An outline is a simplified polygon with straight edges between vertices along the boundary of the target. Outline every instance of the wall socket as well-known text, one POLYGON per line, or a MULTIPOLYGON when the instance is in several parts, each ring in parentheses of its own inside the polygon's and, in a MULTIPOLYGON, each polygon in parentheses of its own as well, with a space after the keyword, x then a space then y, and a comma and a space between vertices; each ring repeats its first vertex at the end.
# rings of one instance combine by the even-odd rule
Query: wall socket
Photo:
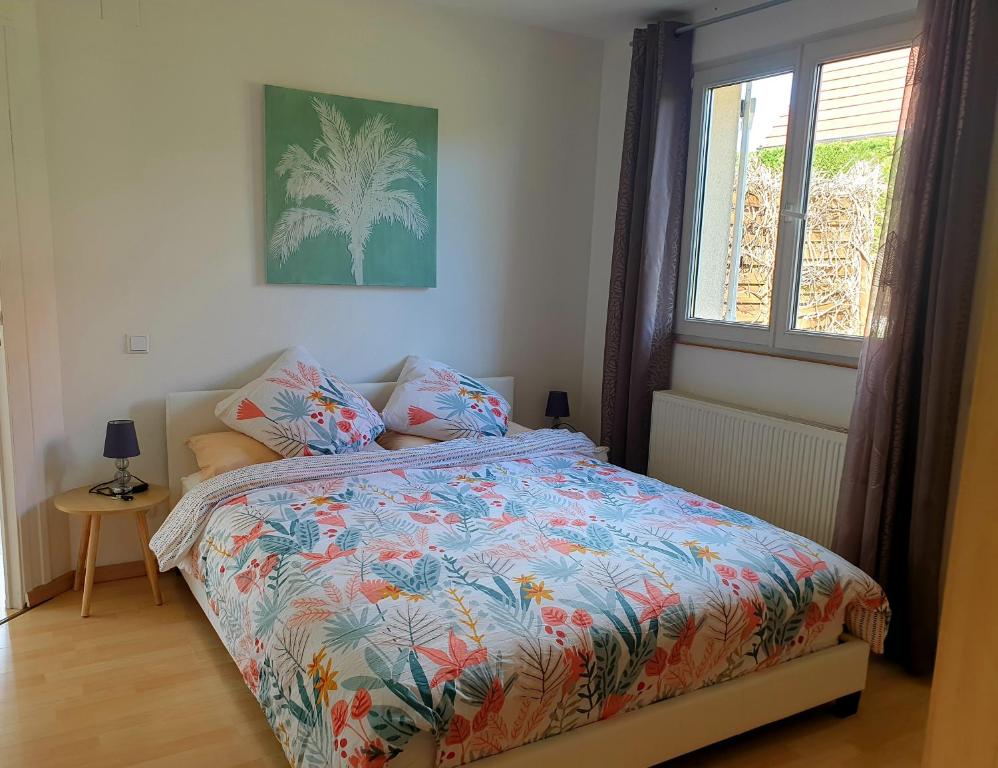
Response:
POLYGON ((132 354, 145 354, 149 353, 149 335, 136 335, 126 334, 125 339, 125 348, 127 353, 132 354))

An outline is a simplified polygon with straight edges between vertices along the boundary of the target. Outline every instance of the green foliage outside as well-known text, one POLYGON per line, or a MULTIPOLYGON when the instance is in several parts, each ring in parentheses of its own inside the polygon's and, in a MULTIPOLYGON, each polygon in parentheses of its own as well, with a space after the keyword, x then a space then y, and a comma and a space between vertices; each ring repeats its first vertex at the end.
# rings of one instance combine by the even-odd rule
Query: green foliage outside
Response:
MULTIPOLYGON (((842 141, 821 142, 815 146, 812 168, 812 173, 817 172, 827 176, 833 176, 848 171, 861 161, 873 162, 880 168, 883 180, 887 182, 890 172, 895 141, 893 136, 883 136, 842 141)), ((763 165, 775 172, 783 173, 785 151, 783 147, 766 147, 754 153, 763 165)))

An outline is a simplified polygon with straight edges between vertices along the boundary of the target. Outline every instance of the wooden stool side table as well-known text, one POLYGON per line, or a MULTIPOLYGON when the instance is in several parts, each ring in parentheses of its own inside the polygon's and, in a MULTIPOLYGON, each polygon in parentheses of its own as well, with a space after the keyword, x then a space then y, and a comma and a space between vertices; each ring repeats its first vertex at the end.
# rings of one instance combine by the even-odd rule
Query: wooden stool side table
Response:
POLYGON ((146 513, 169 498, 169 488, 151 484, 146 492, 135 495, 131 501, 89 493, 89 487, 80 487, 57 496, 54 501, 56 508, 66 513, 84 517, 80 540, 74 577, 74 591, 79 591, 83 585, 81 617, 89 617, 102 517, 108 515, 131 513, 134 517, 147 575, 156 605, 162 605, 163 601, 159 586, 157 565, 149 546, 149 537, 146 513))

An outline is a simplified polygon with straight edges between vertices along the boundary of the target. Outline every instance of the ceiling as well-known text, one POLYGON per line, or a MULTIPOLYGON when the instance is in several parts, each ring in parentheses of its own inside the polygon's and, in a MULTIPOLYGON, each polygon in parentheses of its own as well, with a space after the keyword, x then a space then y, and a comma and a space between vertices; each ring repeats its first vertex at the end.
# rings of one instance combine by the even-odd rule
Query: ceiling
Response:
POLYGON ((556 31, 601 38, 628 31, 639 23, 656 19, 671 11, 678 18, 687 18, 695 8, 698 16, 708 14, 715 5, 731 6, 730 0, 475 0, 421 0, 439 6, 477 13, 519 23, 551 29, 556 31))

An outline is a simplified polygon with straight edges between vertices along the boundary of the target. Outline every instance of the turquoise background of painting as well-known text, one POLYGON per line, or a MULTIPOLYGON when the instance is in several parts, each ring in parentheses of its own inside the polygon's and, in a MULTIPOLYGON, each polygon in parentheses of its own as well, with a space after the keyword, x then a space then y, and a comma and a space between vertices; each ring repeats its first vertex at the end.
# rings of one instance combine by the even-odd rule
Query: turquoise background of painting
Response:
MULTIPOLYGON (((346 236, 327 233, 305 240, 283 266, 270 254, 270 241, 273 228, 284 210, 298 205, 286 199, 285 180, 276 174, 275 169, 288 145, 297 144, 311 153, 316 139, 320 138, 319 120, 311 104, 312 97, 318 97, 340 110, 354 134, 365 120, 379 113, 384 114, 400 134, 414 138, 425 157, 418 163, 428 182, 422 189, 412 182, 396 183, 414 192, 428 221, 427 231, 420 240, 400 224, 377 223, 373 228, 364 250, 364 285, 415 287, 436 287, 437 109, 331 95, 267 85, 265 89, 266 249, 265 258, 267 283, 356 285, 351 268, 346 236)), ((321 201, 310 199, 300 205, 325 209, 321 201)))

